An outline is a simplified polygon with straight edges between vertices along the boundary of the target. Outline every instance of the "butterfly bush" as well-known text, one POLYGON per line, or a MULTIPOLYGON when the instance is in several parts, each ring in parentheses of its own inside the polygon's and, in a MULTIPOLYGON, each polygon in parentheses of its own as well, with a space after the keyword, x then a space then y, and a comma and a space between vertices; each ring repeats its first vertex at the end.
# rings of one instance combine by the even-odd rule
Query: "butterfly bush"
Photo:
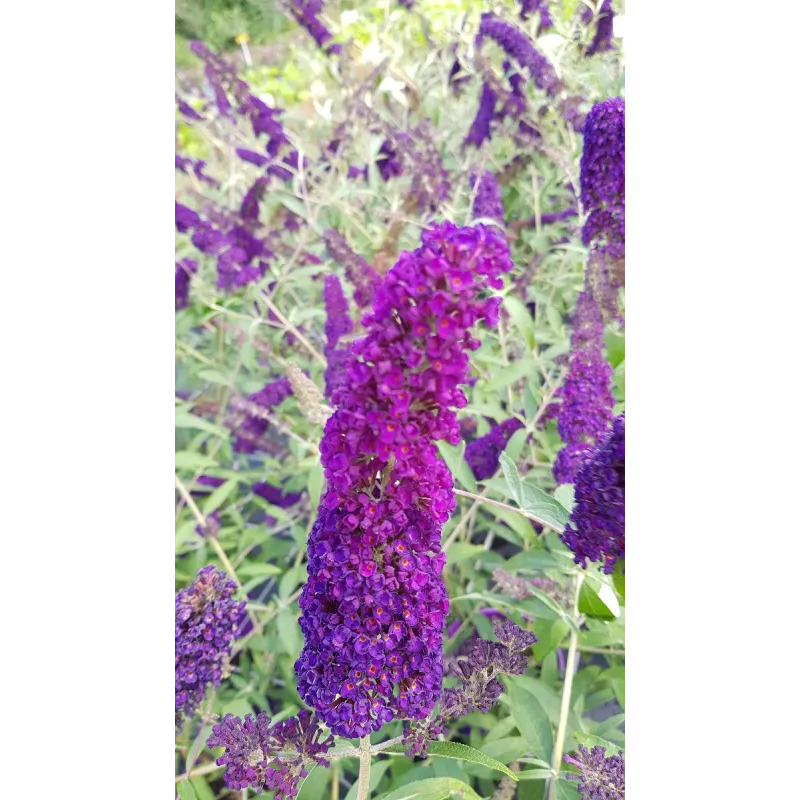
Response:
POLYGON ((479 173, 473 171, 470 176, 470 188, 474 191, 476 183, 478 187, 473 206, 473 217, 478 218, 494 219, 503 227, 505 214, 500 189, 494 176, 490 171, 485 170, 479 173))
POLYGON ((605 747, 595 745, 590 752, 584 745, 578 745, 577 756, 564 755, 564 761, 579 768, 581 775, 566 774, 567 779, 578 781, 577 789, 585 800, 624 800, 625 794, 625 762, 621 752, 616 755, 605 757, 605 747))
POLYGON ((341 337, 351 334, 353 330, 353 323, 349 313, 348 304, 338 277, 334 275, 325 275, 323 295, 326 314, 325 330, 326 342, 324 353, 327 363, 324 378, 326 387, 325 394, 329 399, 334 392, 343 382, 346 376, 345 365, 349 352, 349 346, 338 347, 341 337))
POLYGON ((441 573, 445 562, 440 529, 456 505, 451 474, 436 450, 436 440, 460 441, 454 410, 467 404, 459 384, 465 381, 469 364, 468 353, 480 346, 470 331, 481 318, 491 327, 497 323, 500 297, 485 297, 486 289, 502 287, 501 275, 512 267, 505 239, 485 226, 459 228, 447 222, 422 233, 422 247, 402 254, 377 291, 373 311, 363 318, 366 337, 353 343, 345 381, 331 397, 337 409, 326 425, 320 449, 328 485, 308 542, 308 579, 300 599, 305 646, 295 665, 300 695, 337 735, 363 737, 394 718, 424 718, 441 694, 442 633, 449 605, 441 573))
POLYGON ((232 644, 237 634, 237 622, 246 604, 235 600, 236 584, 212 564, 201 569, 190 586, 178 592, 175 598, 175 697, 176 727, 181 728, 183 720, 194 715, 202 702, 208 685, 219 686, 222 679, 229 673, 232 644))
POLYGON ((374 299, 377 288, 380 283, 380 276, 367 262, 364 258, 356 254, 341 234, 333 229, 328 229, 322 234, 328 256, 339 265, 344 268, 347 279, 354 288, 354 299, 357 305, 362 308, 371 306, 374 299))
POLYGON ((234 453, 254 453, 263 449, 265 437, 270 427, 269 412, 280 404, 292 394, 292 387, 288 378, 284 377, 269 382, 260 390, 245 397, 235 399, 230 403, 236 415, 230 419, 231 428, 237 432, 233 444, 234 453))
POLYGON ((624 413, 615 418, 613 425, 580 466, 575 481, 575 505, 561 538, 573 552, 575 563, 585 568, 587 560, 602 563, 605 573, 611 573, 617 561, 625 557, 624 539, 625 505, 625 417, 624 413))
MULTIPOLYGON (((616 49, 613 40, 613 25, 614 13, 611 0, 603 0, 598 13, 594 36, 584 55, 590 57, 598 53, 610 51, 616 49)), ((585 5, 582 14, 582 22, 589 24, 593 18, 593 11, 585 5)))
POLYGON ((521 0, 521 8, 520 17, 524 20, 535 13, 539 12, 540 18, 540 29, 545 30, 553 27, 553 21, 547 0, 521 0))

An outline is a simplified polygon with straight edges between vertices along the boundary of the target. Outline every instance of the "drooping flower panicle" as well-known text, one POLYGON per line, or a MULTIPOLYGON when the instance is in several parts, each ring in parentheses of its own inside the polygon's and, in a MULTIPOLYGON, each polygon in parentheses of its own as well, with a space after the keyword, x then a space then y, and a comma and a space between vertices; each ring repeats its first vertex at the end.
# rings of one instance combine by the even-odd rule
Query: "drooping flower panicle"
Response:
POLYGON ((323 292, 326 315, 325 329, 326 343, 324 354, 327 362, 327 366, 325 371, 326 397, 330 398, 345 379, 345 365, 349 352, 349 346, 344 345, 339 348, 339 342, 342 337, 351 334, 353 330, 353 323, 349 313, 348 304, 338 277, 334 275, 326 275, 323 292))
POLYGON ((441 573, 446 559, 441 547, 441 527, 455 506, 452 477, 435 444, 436 440, 460 441, 454 409, 467 405, 462 389, 469 365, 467 353, 480 345, 470 331, 480 319, 497 324, 499 297, 485 297, 486 289, 502 287, 501 275, 512 267, 504 237, 488 227, 459 228, 448 222, 422 232, 422 246, 412 253, 403 252, 378 289, 373 310, 362 320, 368 335, 352 344, 346 379, 331 398, 338 409, 328 421, 320 449, 328 485, 308 545, 308 580, 300 599, 305 646, 296 664, 300 697, 316 709, 335 734, 361 737, 395 718, 422 718, 431 710, 442 689, 442 633, 449 606, 441 573))
POLYGON ((473 218, 495 219, 502 228, 504 224, 505 214, 499 186, 493 174, 488 169, 479 173, 473 172, 470 177, 470 187, 473 191, 477 182, 478 187, 473 206, 473 218))
POLYGON ((236 791, 252 788, 259 794, 266 790, 276 792, 275 800, 289 800, 297 795, 301 779, 308 775, 308 766, 314 763, 326 767, 331 766, 325 755, 335 742, 332 735, 323 740, 318 718, 305 708, 298 715, 273 724, 267 713, 261 712, 254 718, 249 713, 243 719, 227 714, 214 728, 206 743, 208 747, 221 747, 225 750, 215 763, 226 768, 224 779, 228 788, 236 791))
POLYGON ((175 689, 176 726, 180 728, 184 719, 194 715, 202 702, 208 685, 218 686, 228 671, 232 646, 237 634, 237 622, 246 604, 235 600, 236 584, 216 567, 210 565, 201 569, 190 586, 178 592, 175 599, 175 689))
POLYGON ((624 413, 615 418, 612 427, 584 460, 578 471, 575 483, 575 504, 569 521, 561 538, 575 554, 575 563, 585 567, 587 560, 602 563, 605 573, 611 573, 618 559, 625 559, 625 419, 624 413))

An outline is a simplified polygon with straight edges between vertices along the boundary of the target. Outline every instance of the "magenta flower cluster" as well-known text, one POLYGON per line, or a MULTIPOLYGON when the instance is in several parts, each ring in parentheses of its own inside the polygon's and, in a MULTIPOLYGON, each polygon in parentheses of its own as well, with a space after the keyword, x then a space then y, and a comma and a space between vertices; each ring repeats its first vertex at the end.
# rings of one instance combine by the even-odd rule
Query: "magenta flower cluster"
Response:
POLYGON ((237 622, 246 604, 233 599, 237 585, 212 564, 201 569, 190 586, 178 592, 175 598, 175 698, 176 726, 180 729, 184 719, 194 715, 202 702, 208 685, 218 686, 229 668, 232 645, 237 633, 237 622))
POLYGON ((472 470, 477 480, 481 481, 493 476, 499 465, 499 458, 514 433, 525 427, 521 421, 515 418, 510 418, 499 424, 493 426, 489 433, 468 443, 465 450, 465 460, 472 470))
POLYGON ((306 709, 297 715, 273 724, 265 712, 261 712, 254 718, 249 713, 243 719, 227 714, 214 728, 206 743, 210 747, 221 747, 225 750, 215 763, 226 767, 224 779, 229 789, 236 791, 252 788, 259 795, 265 790, 276 792, 275 800, 289 800, 297 795, 301 779, 306 777, 311 763, 329 767, 329 762, 325 755, 334 743, 333 735, 323 739, 318 718, 306 709))
POLYGON ((354 299, 357 305, 362 308, 368 307, 372 304, 377 288, 380 283, 380 276, 367 262, 364 258, 356 254, 341 234, 333 229, 328 229, 322 234, 328 256, 345 270, 346 277, 354 288, 354 299))
POLYGON ((502 288, 501 275, 513 268, 504 236, 482 225, 462 229, 448 222, 423 232, 421 248, 401 255, 378 289, 373 310, 363 318, 367 336, 352 344, 346 380, 331 398, 338 409, 327 422, 320 448, 328 486, 308 543, 308 580, 300 599, 305 646, 295 666, 300 696, 317 711, 335 734, 361 737, 395 718, 421 718, 429 713, 440 694, 442 633, 449 606, 441 574, 446 559, 441 547, 441 527, 455 506, 452 477, 435 444, 436 440, 460 441, 454 409, 466 406, 466 397, 459 387, 466 379, 470 352, 480 347, 470 330, 482 319, 489 325, 497 324, 500 297, 486 297, 487 290, 502 288))
POLYGON ((570 773, 565 774, 567 779, 578 781, 577 790, 582 796, 584 800, 625 800, 625 762, 621 751, 616 755, 605 757, 605 748, 601 746, 594 746, 590 752, 584 745, 579 745, 577 751, 577 758, 568 754, 564 755, 564 761, 579 768, 581 774, 577 775, 570 773))
POLYGON ((611 389, 613 371, 604 354, 604 327, 599 307, 590 291, 586 290, 578 296, 574 317, 568 371, 564 383, 556 393, 554 413, 558 420, 558 431, 564 443, 553 464, 553 474, 558 484, 574 482, 580 465, 590 449, 605 433, 612 419, 614 401, 611 389))
POLYGON ((612 572, 617 561, 625 558, 625 413, 615 418, 612 427, 599 442, 580 466, 575 482, 575 504, 570 519, 561 538, 575 554, 575 563, 585 567, 587 560, 602 563, 606 573, 612 572))
POLYGON ((348 345, 338 346, 340 339, 353 332, 353 323, 349 314, 348 304, 338 277, 334 275, 325 275, 323 294, 326 316, 325 328, 326 342, 324 353, 327 363, 324 376, 326 389, 325 394, 329 399, 338 387, 342 384, 346 377, 345 368, 346 361, 349 354, 349 349, 348 345))

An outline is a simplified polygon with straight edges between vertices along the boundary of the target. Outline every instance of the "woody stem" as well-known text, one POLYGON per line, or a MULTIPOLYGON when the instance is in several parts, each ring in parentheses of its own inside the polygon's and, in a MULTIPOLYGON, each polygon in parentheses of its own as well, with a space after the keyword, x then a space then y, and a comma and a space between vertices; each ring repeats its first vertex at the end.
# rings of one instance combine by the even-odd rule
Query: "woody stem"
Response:
POLYGON ((370 748, 370 738, 368 734, 360 740, 360 766, 359 771, 357 800, 369 800, 370 788, 370 771, 372 754, 370 748))

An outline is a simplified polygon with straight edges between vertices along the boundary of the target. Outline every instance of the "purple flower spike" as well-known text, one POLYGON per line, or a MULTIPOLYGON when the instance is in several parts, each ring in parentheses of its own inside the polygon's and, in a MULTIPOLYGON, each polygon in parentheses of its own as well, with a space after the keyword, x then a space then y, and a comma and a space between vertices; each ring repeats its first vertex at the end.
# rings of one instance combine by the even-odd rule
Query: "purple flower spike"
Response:
POLYGON ((500 189, 494 176, 490 171, 486 170, 478 174, 473 172, 470 177, 470 185, 472 190, 479 179, 478 189, 473 206, 473 217, 478 218, 495 219, 503 227, 505 215, 500 189))
POLYGON ((334 275, 326 275, 323 293, 326 312, 325 332, 327 341, 325 349, 325 354, 327 365, 325 372, 326 396, 330 398, 338 387, 346 380, 345 364, 349 354, 349 346, 338 347, 338 343, 341 337, 353 332, 353 323, 349 314, 348 304, 338 277, 334 275))
POLYGON ((197 272, 198 266, 197 262, 192 259, 186 258, 179 262, 176 262, 175 279, 175 311, 187 308, 189 303, 189 298, 190 276, 197 272))
POLYGON ((492 39, 512 58, 528 70, 537 87, 547 92, 549 96, 554 96, 561 90, 562 86, 553 67, 543 54, 539 52, 525 33, 489 13, 483 13, 479 29, 479 37, 487 37, 492 39))
POLYGON ((538 12, 540 16, 540 29, 545 30, 553 27, 553 20, 548 5, 547 0, 521 0, 521 7, 520 18, 525 20, 534 13, 538 12))
POLYGON ((580 768, 580 775, 567 774, 565 778, 579 781, 577 788, 584 800, 624 800, 625 794, 625 763, 621 751, 616 755, 605 757, 605 748, 598 746, 593 747, 590 753, 584 745, 578 745, 577 758, 566 754, 564 761, 580 768))
MULTIPOLYGON (((598 19, 595 34, 592 41, 586 51, 586 56, 590 57, 598 53, 614 50, 615 46, 613 42, 613 22, 614 14, 612 6, 612 0, 604 0, 598 14, 598 19)), ((591 21, 592 12, 587 6, 584 11, 588 13, 588 17, 591 21)))
POLYGON ((442 690, 442 637, 449 606, 442 574, 446 556, 441 549, 441 528, 456 505, 452 477, 435 444, 436 440, 460 441, 455 410, 467 404, 459 385, 465 382, 469 365, 468 353, 480 345, 470 331, 483 318, 489 326, 497 323, 497 298, 485 298, 486 289, 502 287, 501 275, 513 268, 503 235, 483 226, 462 229, 448 222, 423 232, 421 248, 403 253, 377 289, 373 310, 362 319, 367 335, 352 344, 344 382, 331 398, 337 409, 327 422, 320 449, 328 485, 308 542, 308 579, 299 601, 305 645, 295 666, 300 696, 317 711, 335 734, 361 738, 395 718, 422 719, 431 711, 442 690))
POLYGON ((193 716, 202 702, 208 685, 218 686, 228 672, 232 645, 237 633, 237 621, 246 603, 234 601, 237 585, 215 566, 209 565, 199 571, 195 580, 190 586, 177 593, 175 600, 175 686, 176 726, 180 729, 184 719, 193 716))
POLYGON ((615 419, 613 426, 584 461, 578 472, 575 483, 575 505, 569 521, 561 538, 575 554, 575 563, 585 567, 587 560, 603 563, 605 573, 611 573, 617 560, 625 557, 624 535, 625 509, 625 418, 624 413, 615 419))
POLYGON ((604 355, 604 328, 599 307, 590 291, 584 291, 578 298, 573 324, 568 372, 564 383, 556 393, 556 400, 548 416, 558 415, 558 432, 565 444, 554 461, 553 474, 558 484, 574 482, 578 470, 589 449, 602 437, 612 419, 614 401, 611 389, 613 370, 604 355))
POLYGON ((484 82, 483 86, 478 110, 476 116, 464 141, 464 145, 471 144, 478 148, 480 148, 484 141, 491 139, 491 124, 495 116, 495 106, 497 99, 497 94, 488 83, 484 82))

